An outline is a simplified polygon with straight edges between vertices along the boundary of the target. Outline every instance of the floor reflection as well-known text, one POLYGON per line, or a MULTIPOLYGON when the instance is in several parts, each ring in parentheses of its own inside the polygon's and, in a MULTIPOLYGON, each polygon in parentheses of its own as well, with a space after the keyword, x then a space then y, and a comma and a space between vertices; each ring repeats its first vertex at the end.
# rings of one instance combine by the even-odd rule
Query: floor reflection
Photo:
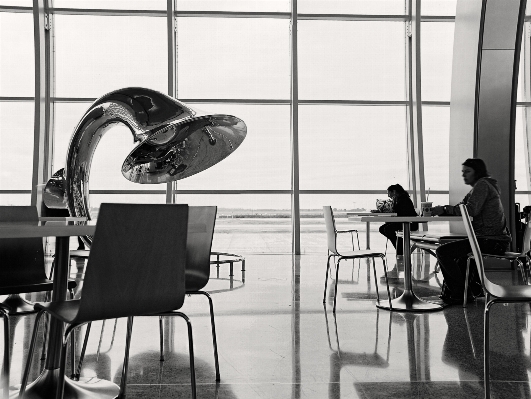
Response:
MULTIPOLYGON (((483 299, 472 304, 465 310, 457 305, 437 312, 421 314, 391 312, 375 308, 377 283, 383 300, 387 300, 382 265, 377 263, 377 282, 373 278, 372 267, 364 261, 342 262, 339 274, 336 315, 332 313, 334 283, 326 294, 326 304, 322 303, 327 254, 313 254, 293 257, 289 255, 246 255, 246 282, 217 279, 215 267, 207 289, 213 293, 220 365, 221 382, 216 384, 209 313, 203 301, 187 297, 182 311, 190 317, 193 329, 198 398, 332 398, 483 398, 483 299)), ((131 345, 128 398, 154 398, 191 397, 187 332, 180 319, 170 318, 164 322, 164 361, 160 361, 158 319, 137 317, 135 321, 131 345)), ((498 305, 493 309, 491 331, 493 398, 530 398, 529 378, 531 333, 529 327, 530 305, 498 305)), ((123 361, 126 319, 93 323, 80 378, 104 378, 119 383, 123 361)), ((12 340, 11 387, 13 393, 20 382, 34 321, 34 315, 12 318, 11 333, 12 340)), ((421 253, 413 256, 414 291, 423 298, 436 298, 440 290, 441 277, 434 273, 435 261, 429 255, 421 253)), ((398 264, 398 278, 390 281, 391 297, 399 297, 403 288, 403 272, 398 264)), ((83 261, 72 262, 72 276, 81 281, 75 295, 82 295, 83 261)), ((516 271, 496 272, 492 277, 517 284, 522 284, 516 271)), ((76 336, 76 365, 83 343, 86 326, 76 336)), ((31 371, 32 379, 38 375, 44 364, 36 358, 31 371)), ((44 325, 38 337, 36 356, 41 357, 44 325)), ((42 294, 27 295, 30 300, 42 300, 42 294)), ((395 266, 392 254, 388 254, 388 265, 395 266)))

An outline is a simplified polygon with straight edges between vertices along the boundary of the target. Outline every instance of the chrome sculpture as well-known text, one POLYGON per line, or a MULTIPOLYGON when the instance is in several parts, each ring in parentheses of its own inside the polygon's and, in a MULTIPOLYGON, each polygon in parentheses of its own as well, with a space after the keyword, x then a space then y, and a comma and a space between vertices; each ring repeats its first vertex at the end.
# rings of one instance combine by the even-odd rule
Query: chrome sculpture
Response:
MULTIPOLYGON (((67 208, 72 216, 86 217, 90 221, 89 192, 89 178, 92 159, 97 146, 104 134, 115 124, 124 124, 132 133, 134 142, 140 142, 129 154, 124 161, 122 167, 123 176, 133 182, 143 184, 165 183, 182 179, 198 173, 221 161, 237 149, 246 136, 247 127, 242 120, 234 116, 217 114, 211 115, 201 114, 179 101, 155 90, 135 87, 117 90, 107 94, 95 101, 86 112, 74 131, 69 145, 65 169, 57 171, 46 185, 43 195, 45 205, 49 208, 67 208)), ((88 237, 84 240, 89 246, 92 238, 88 237)))

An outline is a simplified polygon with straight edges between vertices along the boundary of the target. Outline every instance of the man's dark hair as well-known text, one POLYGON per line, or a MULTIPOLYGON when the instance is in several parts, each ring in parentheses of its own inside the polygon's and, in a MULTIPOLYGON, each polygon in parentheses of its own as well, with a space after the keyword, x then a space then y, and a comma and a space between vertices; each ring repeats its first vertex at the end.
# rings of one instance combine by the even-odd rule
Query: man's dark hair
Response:
POLYGON ((478 158, 470 158, 466 160, 465 160, 462 165, 467 166, 473 169, 475 173, 476 178, 478 179, 480 178, 489 176, 486 166, 483 160, 478 158))

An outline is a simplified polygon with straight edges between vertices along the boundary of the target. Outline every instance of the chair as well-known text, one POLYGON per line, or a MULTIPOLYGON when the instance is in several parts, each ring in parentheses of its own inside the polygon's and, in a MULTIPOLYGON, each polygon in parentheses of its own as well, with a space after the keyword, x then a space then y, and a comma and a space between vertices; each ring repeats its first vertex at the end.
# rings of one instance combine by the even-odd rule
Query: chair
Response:
MULTIPOLYGON (((528 272, 530 261, 529 254, 531 250, 531 224, 528 220, 524 232, 522 248, 521 253, 507 251, 502 255, 486 254, 482 254, 483 258, 492 258, 511 261, 511 263, 516 261, 519 267, 524 283, 528 284, 528 272), (526 265, 523 264, 520 258, 526 258, 526 265)), ((465 283, 463 307, 466 307, 468 295, 468 286, 469 270, 470 260, 474 258, 474 254, 470 254, 467 262, 465 283)))
MULTIPOLYGON (((188 205, 142 204, 102 204, 84 279, 83 293, 80 299, 75 300, 35 304, 35 308, 39 310, 36 320, 20 392, 21 398, 26 388, 32 357, 34 351, 39 318, 46 312, 55 318, 68 324, 65 330, 58 374, 59 397, 63 397, 66 345, 69 334, 78 326, 92 321, 124 317, 128 317, 126 348, 119 397, 125 397, 128 357, 133 320, 133 316, 151 315, 178 309, 183 305, 185 293, 185 272, 188 205)), ((183 317, 187 323, 189 343, 192 393, 195 399, 195 378, 191 324, 185 315, 175 311, 171 314, 183 317)))
POLYGON ((461 203, 460 208, 463 220, 474 258, 480 280, 486 296, 486 302, 484 314, 484 372, 485 398, 490 398, 490 370, 489 331, 489 324, 490 308, 497 303, 513 303, 524 302, 531 303, 531 286, 527 285, 501 285, 493 283, 488 279, 486 275, 483 261, 484 257, 481 252, 476 236, 473 229, 469 215, 465 205, 461 203))
MULTIPOLYGON (((20 298, 19 294, 46 291, 51 291, 53 287, 53 282, 47 278, 45 271, 45 262, 42 238, 35 238, 8 238, 0 239, 0 258, 1 262, 0 273, 0 295, 8 295, 7 299, 0 305, 0 311, 5 323, 4 344, 7 351, 4 357, 4 367, 3 376, 8 385, 9 379, 9 371, 10 347, 8 317, 36 313, 37 311, 32 308, 28 309, 28 305, 34 305, 20 298)), ((7 223, 32 223, 37 224, 39 221, 36 206, 0 206, 0 222, 7 223)), ((74 280, 69 280, 67 286, 72 297, 72 291, 77 285, 74 280)))
MULTIPOLYGON (((216 381, 219 382, 220 378, 214 315, 213 304, 211 297, 207 292, 200 290, 208 284, 210 273, 210 256, 217 211, 217 206, 190 206, 189 212, 188 236, 186 250, 185 284, 187 295, 202 295, 206 296, 209 302, 214 355, 216 375, 216 381)), ((164 360, 163 347, 163 333, 162 324, 160 324, 161 344, 161 360, 164 360)), ((169 313, 160 316, 170 316, 173 314, 169 313)))
MULTIPOLYGON (((216 381, 220 381, 219 363, 218 358, 213 303, 210 295, 206 292, 200 290, 209 282, 210 270, 210 256, 217 210, 216 206, 191 206, 189 209, 186 254, 186 260, 185 283, 187 295, 200 294, 206 296, 209 302, 212 334, 216 376, 216 381)), ((79 377, 84 358, 90 328, 90 324, 88 324, 77 371, 73 377, 78 379, 79 377)), ((167 314, 161 314, 159 319, 160 331, 160 360, 164 362, 163 342, 164 338, 163 334, 162 317, 167 316, 173 316, 171 312, 167 314)))
POLYGON ((333 256, 338 258, 336 265, 336 273, 334 297, 333 311, 335 314, 336 305, 338 276, 340 260, 345 259, 351 259, 372 258, 378 305, 380 302, 378 287, 378 282, 376 274, 376 268, 374 258, 379 257, 382 259, 390 309, 392 307, 391 298, 387 276, 387 271, 386 267, 385 254, 371 250, 361 250, 344 252, 340 252, 337 248, 337 230, 335 227, 335 221, 331 206, 323 206, 324 217, 326 226, 328 247, 328 257, 323 300, 323 303, 326 303, 326 294, 329 270, 330 268, 330 258, 333 256))
MULTIPOLYGON (((336 234, 349 233, 351 234, 352 250, 355 250, 354 240, 353 233, 356 233, 356 237, 358 245, 358 251, 360 248, 358 230, 354 229, 341 230, 337 230, 334 225, 335 232, 336 234)), ((333 212, 331 206, 323 206, 323 211, 324 213, 333 212)))

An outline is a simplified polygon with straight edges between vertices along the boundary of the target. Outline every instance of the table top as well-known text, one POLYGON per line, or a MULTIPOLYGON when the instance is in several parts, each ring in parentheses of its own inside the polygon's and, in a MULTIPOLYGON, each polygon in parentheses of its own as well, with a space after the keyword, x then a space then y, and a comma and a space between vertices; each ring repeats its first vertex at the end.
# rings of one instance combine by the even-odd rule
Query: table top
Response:
POLYGON ((347 216, 372 216, 370 217, 377 216, 389 217, 392 216, 397 216, 397 214, 395 213, 374 212, 373 212, 347 212, 347 216))
POLYGON ((0 223, 0 238, 19 238, 42 237, 54 236, 59 237, 80 236, 93 235, 97 226, 94 225, 59 225, 55 224, 51 225, 43 225, 41 226, 33 224, 19 223, 0 223))
POLYGON ((387 216, 365 216, 361 218, 361 221, 379 221, 388 222, 390 218, 392 221, 397 223, 412 222, 424 223, 431 222, 461 221, 462 221, 462 216, 432 216, 428 217, 412 216, 395 216, 391 217, 387 216))

